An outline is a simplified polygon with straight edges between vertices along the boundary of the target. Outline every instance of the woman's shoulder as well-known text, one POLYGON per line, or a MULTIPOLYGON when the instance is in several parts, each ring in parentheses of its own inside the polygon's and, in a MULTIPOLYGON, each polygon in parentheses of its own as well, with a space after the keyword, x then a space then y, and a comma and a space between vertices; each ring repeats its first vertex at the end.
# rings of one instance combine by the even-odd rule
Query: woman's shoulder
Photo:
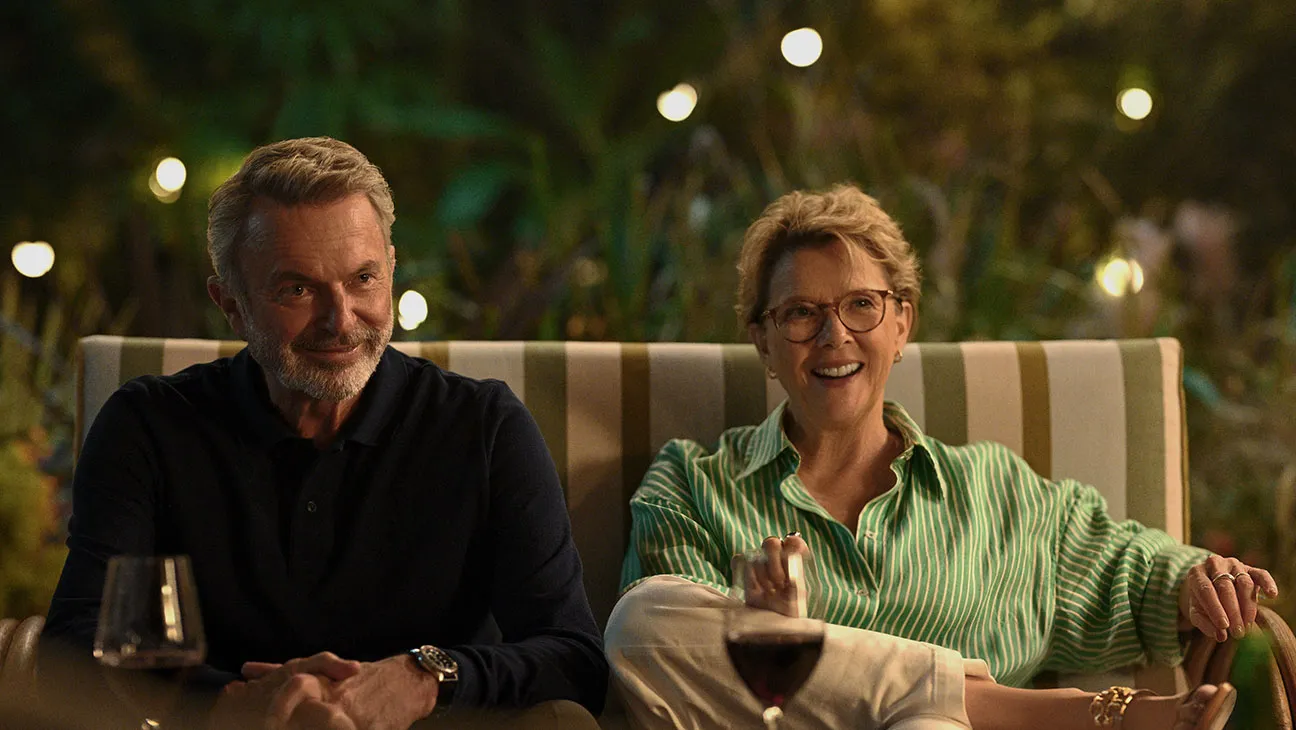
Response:
POLYGON ((655 462, 663 461, 700 466, 709 466, 721 461, 727 461, 746 454, 750 450, 758 436, 759 426, 747 425, 727 429, 714 441, 709 443, 689 438, 672 438, 666 441, 658 451, 655 462))
POLYGON ((1020 493, 1024 490, 1054 491, 1055 484, 1038 473, 1028 460, 1003 443, 987 440, 960 445, 951 445, 926 435, 922 442, 945 483, 976 491, 1000 491, 1020 493))
POLYGON ((949 444, 931 436, 923 436, 923 443, 933 455, 947 461, 962 461, 977 465, 987 465, 998 468, 1030 468, 1022 457, 1005 444, 990 440, 984 440, 958 445, 949 444))

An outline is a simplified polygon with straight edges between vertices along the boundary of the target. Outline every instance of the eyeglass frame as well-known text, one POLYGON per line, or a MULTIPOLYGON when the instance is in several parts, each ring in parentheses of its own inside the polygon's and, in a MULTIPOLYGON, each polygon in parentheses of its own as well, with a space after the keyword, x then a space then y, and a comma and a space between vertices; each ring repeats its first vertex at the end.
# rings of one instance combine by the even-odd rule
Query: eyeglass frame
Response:
POLYGON ((756 322, 760 322, 769 317, 784 340, 794 344, 802 344, 814 340, 821 334, 826 323, 828 311, 832 311, 844 328, 855 334, 865 334, 879 327, 885 319, 887 311, 886 300, 893 297, 901 306, 905 301, 892 289, 873 289, 865 288, 850 291, 841 297, 837 302, 829 304, 815 301, 794 299, 774 307, 767 308, 757 317, 756 322), (776 320, 772 316, 776 309, 794 301, 816 306, 820 314, 820 324, 811 336, 801 340, 790 339, 776 320), (878 294, 882 296, 882 314, 873 326, 862 330, 853 328, 846 323, 840 313, 840 305, 853 296, 863 293, 878 294))

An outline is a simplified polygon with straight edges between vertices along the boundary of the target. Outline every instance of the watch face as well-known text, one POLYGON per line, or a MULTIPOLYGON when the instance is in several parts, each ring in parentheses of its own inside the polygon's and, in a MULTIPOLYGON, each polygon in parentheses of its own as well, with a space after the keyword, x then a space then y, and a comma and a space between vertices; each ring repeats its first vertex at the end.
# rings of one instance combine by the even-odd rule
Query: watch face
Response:
POLYGON ((429 645, 421 646, 419 651, 426 662, 445 676, 441 677, 442 681, 457 679, 458 664, 449 654, 437 647, 429 645))

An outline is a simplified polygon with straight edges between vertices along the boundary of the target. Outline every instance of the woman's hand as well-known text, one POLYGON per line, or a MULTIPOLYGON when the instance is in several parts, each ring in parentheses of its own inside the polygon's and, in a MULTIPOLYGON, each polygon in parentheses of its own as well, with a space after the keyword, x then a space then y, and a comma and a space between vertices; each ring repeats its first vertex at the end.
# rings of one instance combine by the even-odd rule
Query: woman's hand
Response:
POLYGON ((783 538, 768 537, 760 544, 765 560, 747 562, 744 580, 746 604, 755 608, 775 611, 791 617, 798 617, 803 613, 807 587, 805 575, 789 577, 788 556, 795 554, 800 556, 803 573, 811 557, 808 546, 798 533, 792 532, 783 538))
POLYGON ((1277 584, 1267 570, 1247 566, 1237 559, 1212 555, 1200 564, 1190 569, 1180 587, 1180 622, 1182 628, 1195 627, 1220 642, 1226 641, 1231 633, 1235 638, 1243 636, 1256 619, 1258 595, 1273 598, 1278 595, 1277 584))

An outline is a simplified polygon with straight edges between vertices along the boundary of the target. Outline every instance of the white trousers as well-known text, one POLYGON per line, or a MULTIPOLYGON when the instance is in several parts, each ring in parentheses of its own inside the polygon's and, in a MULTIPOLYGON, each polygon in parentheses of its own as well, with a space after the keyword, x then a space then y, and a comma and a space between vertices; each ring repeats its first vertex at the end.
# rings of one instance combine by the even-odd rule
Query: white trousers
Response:
MULTIPOLYGON (((635 727, 645 730, 672 728, 762 728, 761 707, 732 668, 723 640, 724 609, 730 600, 718 591, 677 577, 657 576, 644 581, 621 597, 609 619, 605 640, 614 680, 635 727)), ((970 727, 964 706, 965 676, 991 679, 986 664, 979 660, 966 660, 953 650, 875 632, 828 624, 821 659, 808 681, 784 708, 783 730, 818 728, 847 728, 901 730, 965 730, 970 727)))

